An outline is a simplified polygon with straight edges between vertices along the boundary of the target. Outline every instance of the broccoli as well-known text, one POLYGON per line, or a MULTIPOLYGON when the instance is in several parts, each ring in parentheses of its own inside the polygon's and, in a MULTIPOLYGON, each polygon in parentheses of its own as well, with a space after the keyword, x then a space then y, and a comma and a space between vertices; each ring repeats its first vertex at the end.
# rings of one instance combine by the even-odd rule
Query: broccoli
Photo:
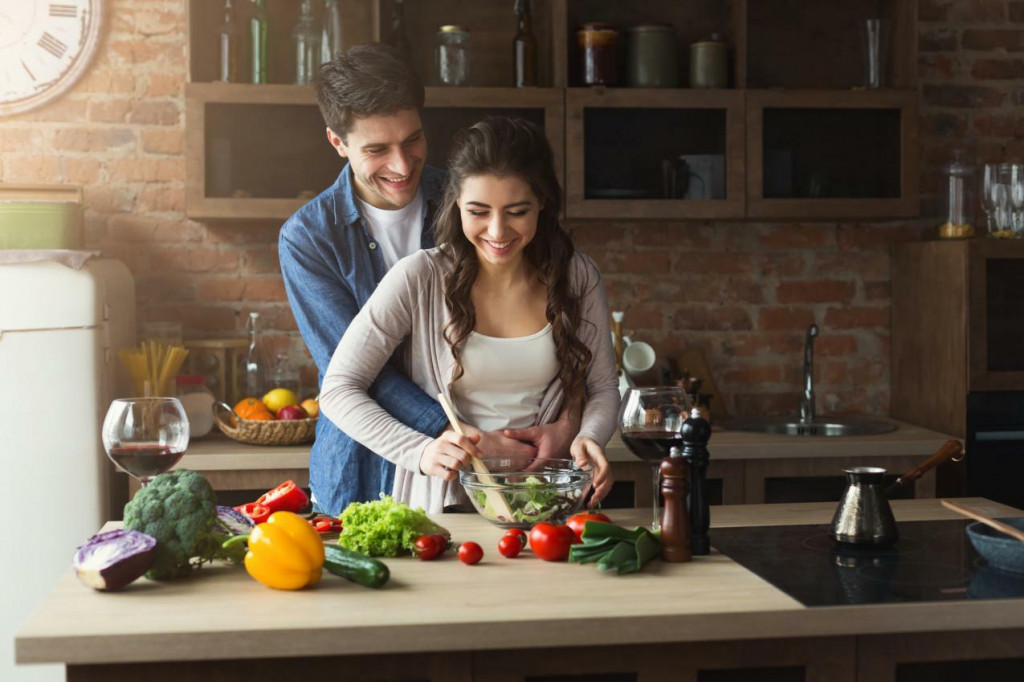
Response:
POLYGON ((155 476, 148 485, 138 491, 133 499, 124 508, 124 529, 143 531, 157 540, 156 558, 153 566, 145 575, 152 580, 165 580, 186 576, 195 568, 216 558, 227 558, 219 546, 228 536, 215 529, 217 521, 216 496, 208 481, 198 473, 184 468, 155 476))

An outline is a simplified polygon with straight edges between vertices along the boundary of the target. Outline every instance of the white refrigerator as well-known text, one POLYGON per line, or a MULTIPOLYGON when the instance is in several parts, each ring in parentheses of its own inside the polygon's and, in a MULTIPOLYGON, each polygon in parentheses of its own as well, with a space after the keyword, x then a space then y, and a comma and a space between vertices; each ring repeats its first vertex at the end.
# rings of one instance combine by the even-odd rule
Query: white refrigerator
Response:
POLYGON ((8 535, 4 560, 0 562, 0 586, 3 616, 0 625, 0 681, 64 680, 63 666, 14 666, 15 633, 62 573, 70 567, 74 550, 111 518, 110 499, 124 483, 124 474, 116 474, 102 448, 100 429, 107 406, 128 384, 117 358, 117 349, 135 345, 135 299, 133 278, 123 262, 93 257, 78 270, 52 261, 0 265, 0 458, 5 485, 0 498, 0 518, 6 519, 8 535))

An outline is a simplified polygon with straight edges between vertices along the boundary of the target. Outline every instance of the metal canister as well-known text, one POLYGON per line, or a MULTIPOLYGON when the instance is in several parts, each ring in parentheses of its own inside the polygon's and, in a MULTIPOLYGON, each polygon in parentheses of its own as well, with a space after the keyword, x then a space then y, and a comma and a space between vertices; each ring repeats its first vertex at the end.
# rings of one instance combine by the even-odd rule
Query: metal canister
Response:
POLYGON ((645 24, 629 27, 628 32, 627 61, 627 84, 631 87, 678 87, 679 81, 675 31, 670 24, 645 24))
POLYGON ((468 29, 457 25, 445 25, 440 27, 436 36, 435 53, 435 62, 438 81, 444 85, 462 86, 468 84, 470 69, 470 48, 469 44, 470 34, 468 29))
POLYGON ((617 46, 619 34, 618 30, 610 24, 602 22, 592 22, 583 25, 577 32, 577 41, 580 52, 581 80, 584 85, 603 86, 612 86, 618 84, 618 69, 617 46))
POLYGON ((690 47, 690 88, 726 88, 728 84, 728 69, 727 46, 719 34, 713 34, 707 39, 693 43, 690 47))

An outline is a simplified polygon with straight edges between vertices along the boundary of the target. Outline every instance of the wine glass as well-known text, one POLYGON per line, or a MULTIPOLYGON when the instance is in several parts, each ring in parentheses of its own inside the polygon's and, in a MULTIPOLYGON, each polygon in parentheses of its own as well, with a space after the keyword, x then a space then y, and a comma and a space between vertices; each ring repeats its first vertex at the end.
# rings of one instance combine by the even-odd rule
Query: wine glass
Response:
POLYGON ((639 458, 653 464, 652 477, 652 530, 657 531, 660 527, 659 507, 660 487, 660 461, 670 455, 671 447, 683 447, 682 427, 689 414, 692 405, 688 395, 680 386, 664 387, 629 388, 623 397, 620 410, 619 423, 621 438, 629 450, 639 458))
POLYGON ((181 459, 189 443, 189 425, 185 411, 177 398, 168 397, 114 399, 108 410, 102 428, 102 438, 105 450, 116 466, 139 481, 141 486, 145 486, 153 477, 170 469, 181 459))
POLYGON ((999 169, 999 164, 991 163, 984 165, 983 172, 982 205, 986 214, 988 231, 990 234, 994 232, 995 219, 996 213, 999 208, 1000 198, 998 189, 1000 184, 999 169))

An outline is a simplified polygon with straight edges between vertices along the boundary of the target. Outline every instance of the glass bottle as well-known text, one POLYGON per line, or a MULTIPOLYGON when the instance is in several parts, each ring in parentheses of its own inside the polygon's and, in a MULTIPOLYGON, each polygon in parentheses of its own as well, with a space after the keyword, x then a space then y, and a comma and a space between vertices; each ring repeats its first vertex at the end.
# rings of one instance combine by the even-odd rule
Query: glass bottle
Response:
POLYGON ((945 222, 939 227, 939 237, 946 239, 960 239, 974 236, 973 215, 975 202, 974 189, 974 169, 964 162, 962 150, 954 150, 951 163, 943 168, 947 190, 945 198, 945 222))
POLYGON ((258 326, 259 312, 250 312, 246 327, 249 342, 243 372, 245 397, 262 397, 264 388, 263 367, 260 361, 260 354, 258 332, 258 326))
POLYGON ((456 25, 441 26, 436 36, 435 51, 435 61, 437 77, 441 85, 463 86, 468 84, 470 65, 469 40, 470 36, 469 30, 456 25))
POLYGON ((341 10, 339 0, 325 0, 323 24, 323 29, 321 35, 321 63, 326 63, 344 51, 341 10))
POLYGON ((516 0, 514 8, 517 28, 513 44, 513 52, 515 69, 514 82, 516 87, 537 86, 537 41, 533 34, 530 7, 530 0, 516 0))
POLYGON ((404 23, 404 4, 403 0, 395 0, 393 4, 392 13, 392 25, 389 40, 389 44, 407 57, 411 57, 411 48, 406 35, 404 23))
POLYGON ((219 82, 238 82, 238 65, 239 29, 235 16, 232 0, 225 0, 223 22, 219 29, 219 82))
POLYGON ((269 17, 267 9, 267 0, 253 0, 254 5, 252 14, 250 18, 251 74, 251 81, 255 84, 268 84, 268 45, 269 17))
POLYGON ((313 13, 313 0, 302 0, 299 19, 293 31, 293 43, 295 48, 296 66, 294 83, 300 85, 308 85, 314 82, 317 69, 321 61, 321 33, 317 30, 313 13))

